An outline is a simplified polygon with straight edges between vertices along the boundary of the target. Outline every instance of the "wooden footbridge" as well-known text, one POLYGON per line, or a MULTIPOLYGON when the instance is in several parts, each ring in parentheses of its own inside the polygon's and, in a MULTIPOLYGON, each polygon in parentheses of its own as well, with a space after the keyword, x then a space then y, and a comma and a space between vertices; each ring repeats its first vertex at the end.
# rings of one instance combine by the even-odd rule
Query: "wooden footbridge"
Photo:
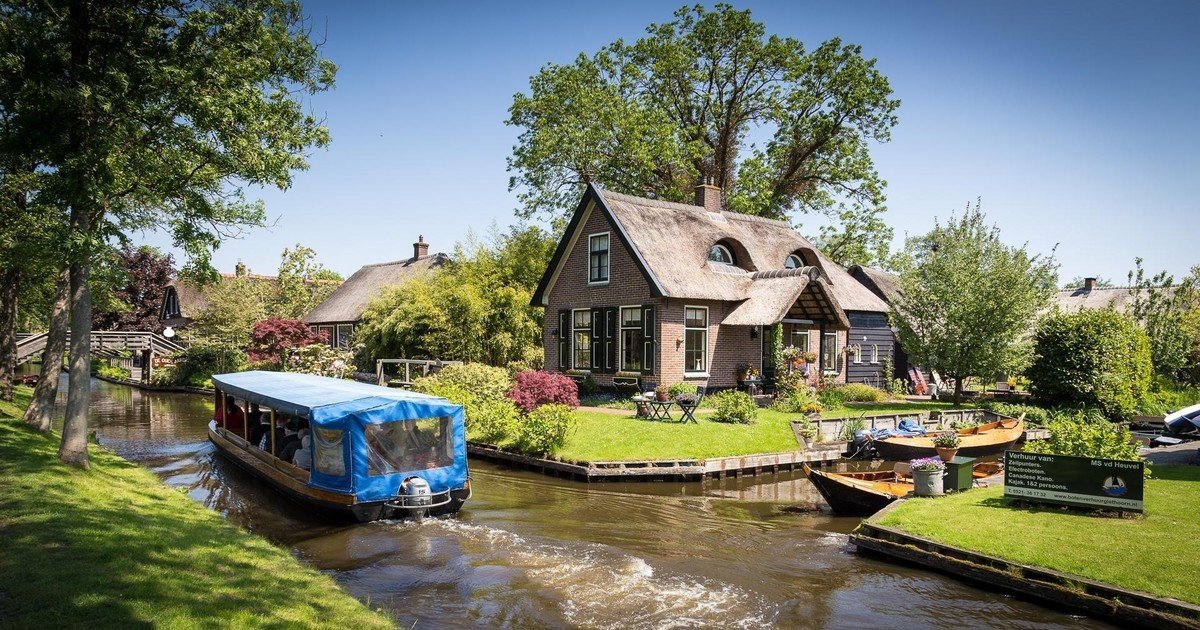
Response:
MULTIPOLYGON (((154 355, 168 355, 185 349, 182 345, 158 333, 148 332, 104 331, 91 331, 90 336, 90 345, 92 353, 105 357, 119 357, 125 352, 142 353, 144 365, 149 365, 154 355)), ((49 333, 43 332, 21 336, 17 342, 17 366, 40 355, 46 346, 49 333)))

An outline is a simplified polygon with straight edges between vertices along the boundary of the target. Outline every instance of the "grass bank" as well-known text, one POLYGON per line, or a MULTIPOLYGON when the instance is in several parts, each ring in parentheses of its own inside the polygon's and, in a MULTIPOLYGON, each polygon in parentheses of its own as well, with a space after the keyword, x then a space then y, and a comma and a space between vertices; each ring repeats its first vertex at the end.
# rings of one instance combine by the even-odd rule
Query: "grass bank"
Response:
MULTIPOLYGON (((801 414, 776 412, 770 409, 760 409, 757 420, 750 425, 711 422, 712 410, 702 408, 695 414, 699 422, 683 424, 676 421, 682 416, 678 407, 671 410, 675 422, 634 419, 632 410, 623 415, 580 407, 575 413, 579 420, 579 426, 553 454, 562 460, 578 462, 696 459, 790 451, 800 448, 791 426, 791 421, 801 418, 801 414)), ((952 409, 951 403, 923 402, 918 403, 892 402, 888 403, 850 403, 834 412, 821 414, 826 418, 856 417, 865 413, 869 415, 903 413, 952 409)))
POLYGON ((918 536, 1025 565, 1053 569, 1121 587, 1200 604, 1200 564, 1189 542, 1200 537, 1200 491, 1200 466, 1154 466, 1154 478, 1147 480, 1145 495, 1146 515, 1138 518, 1102 518, 1057 508, 1009 508, 1000 487, 981 489, 934 499, 911 499, 883 516, 878 524, 897 528, 918 536))
POLYGON ((148 471, 97 446, 91 447, 91 470, 73 470, 57 463, 58 436, 37 435, 16 418, 28 402, 29 389, 19 388, 17 404, 0 404, 0 626, 19 628, 76 627, 99 628, 132 628, 154 626, 177 628, 242 627, 327 627, 390 628, 392 623, 384 614, 374 612, 340 589, 332 578, 300 563, 289 552, 243 530, 166 485, 148 471))

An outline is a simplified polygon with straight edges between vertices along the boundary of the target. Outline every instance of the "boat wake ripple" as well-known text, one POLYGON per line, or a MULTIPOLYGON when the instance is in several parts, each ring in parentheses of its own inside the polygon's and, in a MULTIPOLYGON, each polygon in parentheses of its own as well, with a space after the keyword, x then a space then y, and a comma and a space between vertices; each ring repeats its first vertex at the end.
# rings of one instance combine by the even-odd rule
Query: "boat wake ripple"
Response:
POLYGON ((394 522, 395 527, 428 528, 431 535, 453 535, 473 550, 472 563, 517 567, 541 592, 552 591, 565 621, 574 626, 597 628, 679 628, 705 626, 752 628, 769 626, 773 615, 770 605, 761 597, 737 587, 694 576, 660 574, 643 559, 606 545, 577 541, 534 540, 511 532, 487 526, 446 519, 394 522))

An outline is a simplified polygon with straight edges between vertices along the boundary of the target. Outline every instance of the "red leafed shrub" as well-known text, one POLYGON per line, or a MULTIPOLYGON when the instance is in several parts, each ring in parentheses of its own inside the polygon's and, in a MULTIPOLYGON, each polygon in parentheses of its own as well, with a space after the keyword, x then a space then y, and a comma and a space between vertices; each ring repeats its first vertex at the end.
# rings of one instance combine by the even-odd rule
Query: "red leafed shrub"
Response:
POLYGON ((515 375, 513 384, 508 393, 509 398, 520 408, 526 412, 531 412, 538 407, 547 404, 561 404, 573 409, 579 406, 578 391, 576 383, 565 375, 541 371, 523 371, 515 375))
POLYGON ((252 361, 267 361, 281 365, 286 365, 288 356, 295 349, 312 344, 327 343, 326 335, 312 332, 307 324, 300 321, 272 317, 255 323, 248 348, 252 361))

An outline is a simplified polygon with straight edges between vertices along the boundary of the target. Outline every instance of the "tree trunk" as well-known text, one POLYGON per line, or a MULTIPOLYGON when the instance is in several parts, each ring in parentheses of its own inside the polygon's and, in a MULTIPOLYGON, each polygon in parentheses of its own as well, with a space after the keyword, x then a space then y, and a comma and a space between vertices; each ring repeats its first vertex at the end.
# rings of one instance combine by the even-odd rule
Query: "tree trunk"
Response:
MULTIPOLYGON (((59 459, 69 465, 85 468, 89 466, 87 447, 87 430, 90 401, 90 342, 91 312, 90 293, 88 287, 89 266, 85 255, 70 263, 70 326, 71 332, 67 406, 62 433, 62 440, 59 451, 59 459)), ((85 218, 78 223, 90 223, 85 218)), ((87 211, 77 211, 85 216, 87 211)))
POLYGON ((955 380, 955 390, 953 398, 953 406, 957 408, 961 405, 963 394, 963 383, 964 379, 956 377, 955 380))
POLYGON ((24 421, 39 431, 46 432, 51 428, 52 414, 57 395, 65 348, 69 316, 70 266, 63 264, 56 282, 55 295, 45 347, 43 351, 41 371, 29 406, 24 414, 24 421))
POLYGON ((0 277, 0 400, 13 401, 13 382, 16 366, 16 333, 18 314, 17 303, 21 273, 19 267, 13 267, 6 270, 0 277))

